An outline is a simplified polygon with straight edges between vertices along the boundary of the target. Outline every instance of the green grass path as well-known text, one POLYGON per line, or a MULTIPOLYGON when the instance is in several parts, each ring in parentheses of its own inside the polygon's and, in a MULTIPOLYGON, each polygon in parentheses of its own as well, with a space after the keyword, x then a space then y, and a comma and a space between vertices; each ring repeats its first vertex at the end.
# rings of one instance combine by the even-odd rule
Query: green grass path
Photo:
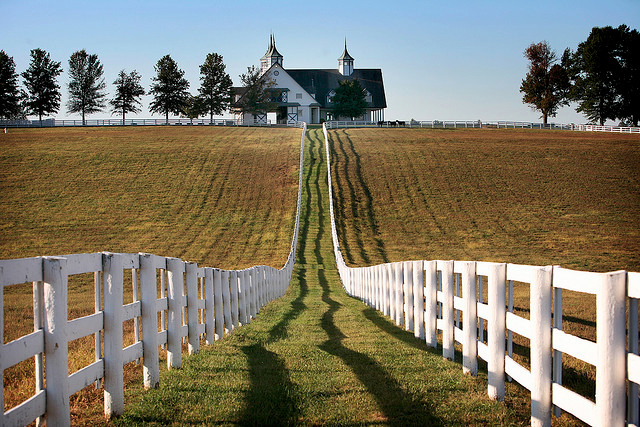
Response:
POLYGON ((528 423, 526 411, 509 409, 513 406, 493 402, 486 398, 486 381, 463 375, 460 363, 443 360, 437 351, 429 349, 411 334, 396 327, 382 315, 345 294, 338 279, 331 243, 324 149, 321 129, 310 129, 306 143, 300 240, 294 277, 285 296, 263 308, 256 320, 212 346, 205 346, 200 354, 184 358, 182 369, 162 373, 160 388, 129 397, 125 415, 117 424, 156 424, 331 425, 443 425, 484 424, 499 425, 528 423))

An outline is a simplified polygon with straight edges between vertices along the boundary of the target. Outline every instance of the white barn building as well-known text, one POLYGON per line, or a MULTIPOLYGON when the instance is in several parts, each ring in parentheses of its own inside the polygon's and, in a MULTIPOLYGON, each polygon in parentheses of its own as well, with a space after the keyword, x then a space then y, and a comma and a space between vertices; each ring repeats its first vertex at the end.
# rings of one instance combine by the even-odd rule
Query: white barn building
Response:
MULTIPOLYGON (((309 123, 320 123, 326 120, 339 119, 332 116, 332 98, 341 80, 358 80, 366 92, 366 100, 368 105, 364 116, 357 119, 362 120, 379 121, 384 119, 384 110, 387 106, 381 69, 359 69, 354 67, 354 59, 347 51, 346 40, 343 54, 338 59, 338 69, 285 69, 283 65, 283 56, 277 51, 274 38, 272 35, 267 52, 261 59, 261 77, 273 80, 275 84, 270 90, 273 95, 271 100, 276 106, 274 113, 277 123, 282 124, 294 121, 305 121, 309 123)), ((267 112, 255 116, 247 113, 236 115, 245 123, 267 123, 267 112)), ((243 88, 236 88, 235 102, 241 101, 243 94, 243 88)))

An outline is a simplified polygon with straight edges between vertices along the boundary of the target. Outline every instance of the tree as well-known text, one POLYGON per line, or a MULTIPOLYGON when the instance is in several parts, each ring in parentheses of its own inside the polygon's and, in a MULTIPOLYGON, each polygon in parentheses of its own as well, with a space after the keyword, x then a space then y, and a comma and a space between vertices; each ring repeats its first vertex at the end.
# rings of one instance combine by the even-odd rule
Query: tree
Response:
POLYGON ((4 50, 0 50, 0 118, 7 119, 12 119, 19 115, 21 100, 21 94, 18 85, 18 75, 15 70, 15 63, 12 57, 9 57, 4 50))
POLYGON ((574 82, 573 88, 570 95, 579 104, 577 111, 583 113, 592 122, 598 122, 603 126, 607 119, 616 119, 621 114, 621 106, 620 89, 622 85, 623 71, 621 56, 621 39, 619 30, 609 26, 601 28, 594 27, 586 41, 579 44, 578 48, 571 58, 570 75, 574 82))
POLYGON ((126 113, 136 113, 142 111, 137 107, 141 104, 140 97, 145 95, 145 89, 140 85, 141 75, 135 70, 128 74, 122 69, 113 83, 116 88, 116 93, 114 98, 109 101, 111 106, 113 107, 112 114, 122 114, 123 125, 124 125, 126 113))
POLYGON ((184 77, 184 71, 178 68, 177 64, 169 55, 165 55, 157 63, 154 67, 157 75, 151 79, 155 82, 151 87, 150 92, 154 97, 149 109, 153 113, 165 113, 166 123, 168 123, 169 113, 178 115, 183 112, 187 100, 190 95, 188 91, 189 83, 184 77))
POLYGON ((222 56, 215 53, 209 53, 206 58, 204 63, 200 66, 200 75, 201 85, 199 89, 199 97, 205 113, 209 113, 211 123, 215 114, 220 114, 229 109, 233 97, 232 81, 230 77, 226 72, 222 56))
POLYGON ((31 61, 29 67, 22 74, 28 93, 25 103, 26 108, 29 114, 37 114, 41 123, 43 115, 46 115, 57 112, 60 106, 60 87, 57 82, 57 78, 62 72, 61 62, 51 61, 49 53, 41 49, 33 49, 31 52, 31 61))
POLYGON ((81 113, 83 126, 85 123, 85 115, 95 113, 103 110, 105 106, 105 102, 106 94, 104 90, 106 86, 103 76, 103 67, 96 54, 89 54, 83 49, 72 54, 69 60, 69 74, 70 80, 68 84, 69 98, 67 105, 69 113, 81 113))
POLYGON ((523 102, 531 105, 532 109, 540 111, 545 125, 549 116, 555 117, 560 106, 569 104, 567 98, 570 87, 569 77, 564 66, 568 60, 569 50, 564 52, 562 65, 558 63, 557 56, 546 41, 538 43, 532 43, 524 52, 524 56, 530 61, 529 70, 521 84, 520 90, 523 94, 523 102))
POLYGON ((633 126, 637 126, 640 119, 640 33, 636 30, 630 30, 627 26, 622 26, 617 29, 621 32, 621 49, 622 71, 622 78, 620 81, 621 106, 619 116, 622 121, 633 126))
POLYGON ((260 75, 260 70, 254 66, 250 66, 245 74, 239 75, 243 85, 244 93, 236 104, 242 113, 250 113, 255 115, 261 113, 265 113, 274 109, 276 104, 271 101, 271 94, 269 89, 275 85, 275 81, 260 75))
POLYGON ((207 112, 203 103, 201 97, 197 96, 189 95, 186 101, 181 115, 188 118, 192 121, 196 118, 207 112))
POLYGON ((350 117, 352 120, 363 115, 366 111, 367 104, 366 99, 366 93, 359 81, 354 79, 355 80, 344 80, 339 82, 339 86, 335 90, 335 94, 331 100, 334 105, 332 110, 335 117, 350 117))

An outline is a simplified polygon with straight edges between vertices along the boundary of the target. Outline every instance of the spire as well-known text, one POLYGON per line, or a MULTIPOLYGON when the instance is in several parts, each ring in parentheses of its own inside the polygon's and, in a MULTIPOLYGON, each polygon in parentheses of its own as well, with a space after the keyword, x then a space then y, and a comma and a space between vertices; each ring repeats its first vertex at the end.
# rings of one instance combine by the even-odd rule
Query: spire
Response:
POLYGON ((339 68, 340 73, 345 76, 350 76, 353 72, 354 62, 354 58, 349 54, 347 50, 347 46, 346 37, 345 38, 345 44, 344 51, 341 57, 338 58, 338 62, 339 68))
POLYGON ((266 72, 273 64, 278 63, 281 67, 283 64, 283 56, 277 51, 275 41, 275 37, 272 32, 270 35, 270 40, 268 49, 264 56, 261 59, 261 73, 266 72))
POLYGON ((347 49, 347 45, 346 36, 345 39, 345 44, 344 51, 341 57, 337 59, 340 61, 340 60, 344 61, 345 60, 349 60, 353 61, 355 59, 348 53, 347 49))

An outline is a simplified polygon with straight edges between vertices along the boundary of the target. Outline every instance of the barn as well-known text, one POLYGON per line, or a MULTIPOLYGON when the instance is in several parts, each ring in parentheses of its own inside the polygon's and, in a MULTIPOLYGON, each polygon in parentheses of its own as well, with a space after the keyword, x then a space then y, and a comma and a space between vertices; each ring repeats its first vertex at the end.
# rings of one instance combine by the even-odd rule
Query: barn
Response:
MULTIPOLYGON (((275 108, 269 113, 275 113, 275 119, 279 125, 297 121, 304 121, 308 123, 321 123, 327 120, 340 119, 332 115, 332 98, 341 80, 358 80, 366 92, 366 101, 368 106, 364 115, 359 120, 379 121, 384 119, 384 110, 387 106, 381 69, 360 69, 354 67, 354 59, 347 50, 346 39, 343 53, 338 59, 338 69, 285 69, 283 63, 283 57, 277 50, 274 36, 271 35, 268 49, 260 61, 262 78, 271 79, 274 83, 270 90, 275 108)), ((244 123, 267 123, 267 113, 258 115, 237 113, 237 118, 244 123)), ((235 103, 240 102, 244 93, 243 88, 235 88, 235 103)))

